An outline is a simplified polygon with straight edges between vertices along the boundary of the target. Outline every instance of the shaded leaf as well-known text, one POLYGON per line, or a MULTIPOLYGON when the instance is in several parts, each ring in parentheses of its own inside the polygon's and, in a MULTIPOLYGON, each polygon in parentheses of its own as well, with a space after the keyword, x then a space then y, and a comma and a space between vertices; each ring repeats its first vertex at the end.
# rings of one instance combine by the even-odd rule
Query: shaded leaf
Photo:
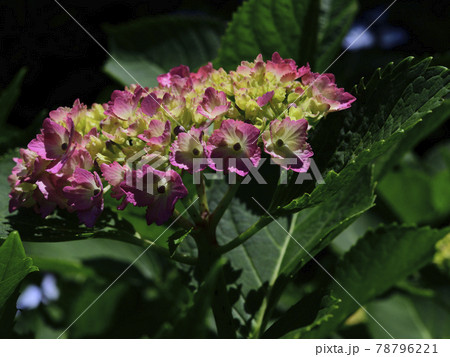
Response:
MULTIPOLYGON (((290 337, 315 338, 325 338, 332 332, 349 316, 360 307, 342 288, 343 287, 361 304, 365 304, 377 296, 382 294, 396 283, 402 280, 428 263, 433 257, 436 243, 448 233, 450 229, 444 230, 431 229, 427 227, 420 228, 394 225, 380 227, 374 231, 370 231, 345 255, 334 276, 340 286, 334 280, 330 286, 331 296, 342 301, 334 313, 334 317, 307 332, 299 330, 289 334, 290 337)), ((379 322, 383 327, 383 318, 380 318, 379 322)), ((390 337, 385 331, 385 338, 390 337)))
POLYGON ((293 58, 300 66, 309 62, 314 70, 321 71, 330 65, 340 48, 342 40, 351 24, 357 8, 357 2, 352 0, 302 0, 298 1, 290 0, 248 0, 238 9, 228 27, 223 38, 216 63, 226 69, 234 69, 243 60, 252 60, 260 53, 269 60, 274 52, 279 52, 282 57, 293 58))
POLYGON ((226 261, 223 259, 216 262, 209 271, 205 279, 194 294, 192 304, 186 308, 178 320, 174 322, 173 328, 167 327, 167 331, 163 332, 161 337, 166 338, 203 338, 206 336, 208 328, 207 319, 216 284, 218 276, 226 261))
POLYGON ((321 290, 307 295, 289 309, 263 334, 262 338, 278 338, 284 336, 289 338, 289 332, 305 326, 301 331, 308 331, 318 326, 322 323, 333 317, 334 310, 338 309, 340 301, 329 296, 325 296, 325 301, 321 303, 321 290), (323 310, 320 306, 324 306, 323 310))
POLYGON ((105 332, 110 328, 114 317, 114 313, 118 307, 121 297, 126 293, 127 286, 119 283, 113 285, 105 291, 104 287, 95 286, 91 284, 91 286, 87 286, 79 292, 79 297, 75 300, 75 304, 71 310, 68 319, 70 323, 74 322, 72 326, 64 333, 63 337, 78 338, 85 338, 100 335, 105 332), (91 306, 92 303, 99 297, 101 298, 91 306))
POLYGON ((224 29, 224 24, 219 20, 204 16, 182 15, 165 16, 144 18, 120 25, 109 25, 104 27, 109 39, 109 48, 111 55, 131 74, 129 74, 109 57, 103 70, 124 85, 128 85, 137 81, 143 86, 151 87, 157 85, 156 77, 181 64, 190 66, 193 70, 215 58, 220 42, 219 37, 224 29))
POLYGON ((399 167, 385 175, 378 185, 378 193, 385 203, 396 215, 400 219, 405 223, 430 224, 438 225, 447 222, 450 215, 450 144, 444 145, 441 144, 432 149, 424 158, 420 159, 412 155, 407 156, 401 163, 399 167))
POLYGON ((321 6, 320 12, 316 55, 315 70, 319 72, 325 71, 333 62, 337 57, 341 49, 343 39, 348 32, 356 14, 359 2, 351 0, 320 0, 321 6))
MULTIPOLYGON (((434 297, 428 297, 410 296, 403 294, 396 294, 387 298, 370 303, 367 308, 370 313, 377 319, 383 322, 383 326, 397 338, 406 338, 410 339, 415 338, 450 338, 450 305, 448 304, 449 290, 445 295, 441 292, 436 292, 434 297)), ((385 334, 373 320, 369 319, 367 322, 372 338, 385 338, 385 334)))

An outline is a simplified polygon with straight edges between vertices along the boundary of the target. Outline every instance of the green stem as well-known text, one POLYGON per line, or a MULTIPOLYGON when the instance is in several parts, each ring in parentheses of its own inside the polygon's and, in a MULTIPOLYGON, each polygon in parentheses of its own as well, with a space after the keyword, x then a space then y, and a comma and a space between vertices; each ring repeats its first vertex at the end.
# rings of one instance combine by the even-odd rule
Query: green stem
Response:
POLYGON ((193 203, 193 200, 189 196, 187 196, 181 200, 181 201, 183 205, 194 222, 197 224, 201 222, 202 222, 201 216, 193 203))
POLYGON ((184 217, 175 209, 173 215, 176 220, 176 222, 175 223, 181 227, 188 230, 193 228, 194 226, 189 220, 184 217))
MULTIPOLYGON (((220 267, 215 284, 211 305, 216 325, 219 338, 236 338, 236 334, 232 312, 232 307, 230 303, 223 267, 220 267)), ((204 229, 201 234, 196 235, 196 239, 199 255, 199 262, 197 266, 197 278, 199 281, 203 281, 212 267, 214 266, 221 256, 218 252, 215 237, 215 230, 209 226, 204 229)))
POLYGON ((203 217, 207 216, 209 214, 209 210, 206 192, 206 187, 204 177, 202 173, 200 176, 200 184, 196 184, 197 193, 199 198, 199 202, 201 215, 203 217))
MULTIPOLYGON (((279 259, 277 263, 276 267, 269 282, 269 286, 266 292, 266 294, 259 310, 255 317, 255 321, 253 333, 253 338, 259 338, 261 333, 265 331, 266 326, 268 322, 268 318, 272 315, 274 309, 281 295, 279 292, 284 291, 283 286, 288 283, 282 280, 282 282, 278 284, 277 288, 275 290, 275 285, 279 276, 281 269, 282 259, 279 259), (269 307, 269 301, 271 301, 270 308, 269 307)), ((291 236, 295 228, 298 215, 294 214, 291 221, 288 235, 291 236)), ((286 238, 286 242, 282 248, 282 256, 284 256, 290 240, 286 238)))
POLYGON ((240 176, 235 184, 230 184, 226 193, 221 200, 212 214, 211 213, 210 223, 212 227, 216 227, 232 200, 236 193, 239 188, 241 181, 242 183, 242 179, 240 176))
MULTIPOLYGON (((274 209, 276 209, 278 204, 283 201, 283 189, 284 191, 288 183, 284 184, 281 184, 281 183, 283 172, 281 172, 280 171, 280 176, 274 193, 270 204, 268 210, 270 212, 274 209)), ((286 177, 286 180, 288 180, 288 177, 286 177)), ((284 172, 287 175, 289 174, 285 172, 284 172)))
POLYGON ((270 216, 263 216, 245 231, 231 241, 224 245, 219 247, 218 250, 220 254, 224 254, 228 252, 242 244, 263 228, 273 220, 270 216))

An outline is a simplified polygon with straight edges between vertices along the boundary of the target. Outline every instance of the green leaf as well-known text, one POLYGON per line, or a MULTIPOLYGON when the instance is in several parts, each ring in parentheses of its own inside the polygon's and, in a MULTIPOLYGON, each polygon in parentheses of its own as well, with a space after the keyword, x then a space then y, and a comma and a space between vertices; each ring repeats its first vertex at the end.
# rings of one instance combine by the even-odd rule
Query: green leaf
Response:
POLYGON ((352 223, 363 213, 370 209, 374 204, 374 183, 372 177, 372 170, 366 168, 346 184, 344 188, 330 199, 315 207, 304 210, 298 213, 291 234, 297 240, 298 244, 292 239, 289 239, 289 243, 281 267, 283 271, 287 276, 311 259, 310 255, 314 256, 325 247, 340 233, 352 223), (299 244, 304 248, 302 250, 299 244))
POLYGON ((421 141, 429 136, 432 132, 436 130, 445 122, 450 118, 450 100, 446 99, 440 106, 436 108, 430 113, 424 116, 422 120, 417 123, 401 140, 384 155, 377 160, 375 168, 376 177, 380 177, 385 173, 390 171, 395 165, 399 163, 401 159, 421 141))
POLYGON ((438 225, 447 222, 450 215, 450 144, 440 144, 433 149, 424 158, 420 159, 412 155, 407 156, 400 164, 398 168, 385 175, 378 185, 378 192, 380 197, 389 208, 405 223, 429 224, 438 225))
MULTIPOLYGON (((283 245, 286 241, 286 232, 274 221, 261 230, 245 243, 226 254, 226 258, 230 260, 233 273, 228 272, 230 276, 239 275, 239 279, 235 283, 239 290, 239 299, 234 307, 237 316, 244 326, 260 306, 253 307, 253 302, 247 297, 252 296, 258 301, 259 297, 263 295, 264 284, 266 285, 276 277, 279 269, 279 256, 283 251, 283 245)), ((235 197, 229 207, 225 212, 217 228, 217 240, 220 245, 225 244, 244 231, 260 218, 251 212, 248 208, 235 197)), ((208 189, 209 208, 213 211, 226 191, 227 187, 225 183, 215 181, 208 189)), ((288 227, 287 218, 283 218, 279 221, 284 227, 288 227)))
POLYGON ((450 277, 450 234, 448 234, 445 238, 439 241, 436 246, 437 251, 434 257, 433 262, 434 263, 438 266, 438 268, 450 277))
MULTIPOLYGON (((398 293, 387 298, 375 301, 369 304, 367 309, 374 318, 382 322, 383 326, 397 338, 406 338, 410 339, 415 338, 436 338, 450 338, 450 305, 448 304, 449 294, 448 288, 446 292, 437 291, 432 297, 410 296, 398 293)), ((385 334, 373 320, 369 318, 367 322, 372 338, 386 338, 385 334)))
POLYGON ((324 185, 319 185, 310 193, 306 193, 297 198, 302 192, 301 187, 294 184, 295 176, 291 180, 279 197, 287 202, 293 199, 281 212, 287 213, 300 210, 318 203, 329 198, 341 189, 346 181, 359 174, 360 170, 388 151, 406 135, 408 131, 432 110, 442 104, 442 99, 450 90, 450 76, 447 68, 435 66, 429 66, 430 58, 414 64, 412 58, 407 58, 395 66, 391 63, 382 69, 377 70, 368 82, 363 81, 353 90, 357 100, 350 109, 329 116, 320 122, 311 135, 311 145, 315 153, 315 162, 320 169, 326 173, 324 185))
MULTIPOLYGON (((307 252, 313 256, 325 247, 340 233, 361 214, 372 207, 374 198, 373 193, 374 185, 371 179, 371 170, 363 170, 358 177, 349 182, 345 190, 341 190, 332 200, 328 200, 316 207, 305 210, 293 217, 289 229, 286 218, 277 219, 279 223, 273 222, 268 225, 243 244, 229 252, 226 256, 230 261, 233 269, 239 273, 239 277, 236 282, 240 290, 240 298, 235 307, 244 325, 253 318, 261 307, 255 327, 258 331, 258 324, 264 324, 270 317, 273 308, 284 286, 278 280, 286 280, 311 259, 307 252), (298 243, 303 246, 305 250, 301 248, 298 243), (288 235, 285 230, 290 230, 288 235), (297 241, 292 239, 291 234, 297 241)), ((218 227, 217 235, 220 244, 224 244, 242 232, 257 220, 257 216, 253 215, 244 205, 235 199, 226 212, 218 227)), ((219 198, 223 189, 213 186, 209 192, 213 191, 219 198)), ((209 205, 214 207, 215 200, 209 205)))
POLYGON ((280 259, 277 281, 270 284, 271 288, 267 308, 263 318, 263 326, 268 323, 274 308, 282 291, 282 286, 314 256, 330 244, 332 240, 342 232, 359 217, 373 206, 374 200, 374 183, 372 177, 372 170, 367 169, 361 171, 359 176, 354 177, 339 193, 315 207, 304 210, 295 215, 291 224, 290 235, 285 236, 286 242, 285 249, 280 259))
POLYGON ((418 160, 411 158, 412 163, 404 164, 397 170, 387 173, 377 188, 380 197, 385 203, 400 220, 405 223, 418 224, 429 223, 439 217, 438 213, 435 208, 432 202, 432 192, 431 176, 424 170, 420 168, 418 160))
POLYGON ((383 223, 382 219, 371 211, 368 211, 362 215, 352 224, 346 229, 338 236, 333 241, 330 246, 334 253, 341 256, 350 250, 353 245, 355 245, 358 239, 362 237, 368 229, 373 229, 380 225, 379 224, 383 223))
POLYGON ((121 67, 111 58, 107 60, 104 69, 107 73, 124 85, 128 85, 137 81, 143 86, 153 87, 157 84, 156 77, 181 64, 189 65, 193 70, 215 58, 219 45, 220 37, 224 29, 224 24, 219 20, 204 16, 182 15, 165 16, 144 18, 120 25, 104 26, 109 39, 109 49, 112 56, 119 62, 121 67))
POLYGON ((321 71, 331 64, 340 48, 342 40, 349 28, 357 9, 357 2, 353 0, 324 0, 320 1, 312 0, 248 0, 238 9, 228 27, 223 38, 216 63, 226 69, 234 69, 242 60, 253 60, 260 52, 266 59, 270 58, 274 52, 279 52, 282 57, 292 58, 302 65, 309 62, 315 70, 321 71))
MULTIPOLYGON (((436 243, 448 233, 449 229, 438 230, 427 227, 418 228, 410 226, 389 225, 391 226, 380 226, 377 230, 368 232, 344 257, 334 275, 335 280, 330 286, 330 296, 341 301, 339 308, 333 313, 334 317, 305 333, 299 330, 289 333, 289 337, 316 338, 325 338, 332 332, 350 315, 360 307, 347 293, 351 294, 355 300, 364 305, 377 296, 381 295, 396 283, 402 280, 428 263, 433 257, 436 243)), ((380 318, 379 322, 383 327, 383 318, 380 318)), ((385 338, 391 337, 385 331, 385 338)))
MULTIPOLYGON (((66 257, 68 258, 63 260, 61 256, 49 258, 50 257, 44 257, 32 254, 29 254, 33 261, 36 266, 41 270, 46 272, 50 272, 62 275, 66 278, 70 278, 77 281, 85 281, 88 279, 97 277, 95 271, 91 268, 83 265, 81 261, 74 259, 73 255, 66 257)), ((28 248, 29 244, 28 246, 25 242, 25 246, 28 248)), ((34 249, 30 249, 31 253, 34 249)))
MULTIPOLYGON (((50 271, 81 280, 93 277, 94 273, 91 269, 85 266, 82 262, 105 259, 112 260, 126 264, 130 264, 142 253, 144 248, 114 240, 106 239, 89 239, 83 240, 52 243, 28 241, 23 243, 26 250, 35 263, 41 270, 50 271)), ((134 263, 134 267, 146 278, 156 280, 160 280, 161 270, 161 263, 150 248, 141 258, 134 263)))
POLYGON ((78 338, 85 338, 100 335, 113 327, 112 326, 115 311, 117 311, 121 299, 126 292, 127 285, 119 283, 113 285, 105 291, 105 286, 99 286, 92 284, 85 286, 79 293, 78 297, 75 301, 75 305, 71 309, 68 319, 70 323, 74 322, 72 326, 64 333, 63 337, 78 338), (99 301, 95 300, 100 297, 99 301))
POLYGON ((7 178, 11 174, 12 168, 16 165, 12 159, 19 154, 15 151, 11 151, 6 154, 0 157, 0 194, 3 199, 0 202, 0 238, 6 238, 12 230, 6 221, 6 217, 9 213, 8 207, 9 203, 8 195, 10 191, 10 187, 7 178))
POLYGON ((358 9, 358 2, 350 0, 322 0, 321 5, 319 21, 318 44, 316 54, 315 70, 322 72, 326 70, 333 62, 337 57, 341 48, 343 39, 348 32, 358 9))
POLYGON ((30 273, 38 270, 31 259, 26 257, 18 232, 12 232, 8 237, 0 248, 0 317, 3 312, 2 308, 8 299, 13 293, 23 279, 30 273))

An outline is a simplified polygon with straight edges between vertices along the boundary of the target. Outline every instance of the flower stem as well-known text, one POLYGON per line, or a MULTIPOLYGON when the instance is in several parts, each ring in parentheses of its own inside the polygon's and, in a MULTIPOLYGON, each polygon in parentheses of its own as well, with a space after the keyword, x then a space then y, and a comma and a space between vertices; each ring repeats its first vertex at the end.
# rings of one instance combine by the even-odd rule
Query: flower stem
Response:
POLYGON ((240 176, 235 184, 230 184, 226 193, 221 200, 214 211, 211 215, 210 219, 210 223, 212 227, 216 227, 232 200, 236 193, 239 188, 241 181, 242 183, 242 179, 240 176))
POLYGON ((193 200, 189 196, 187 196, 181 200, 181 201, 183 205, 194 222, 197 224, 201 222, 202 222, 201 216, 200 215, 197 209, 193 203, 193 200))
POLYGON ((200 177, 200 183, 196 185, 197 193, 199 197, 199 202, 201 215, 202 217, 206 217, 209 213, 208 201, 207 200, 206 189, 205 182, 203 174, 201 174, 200 177))
POLYGON ((220 254, 224 254, 228 252, 242 244, 263 228, 272 221, 272 218, 268 216, 263 216, 245 231, 239 235, 231 241, 224 245, 219 247, 218 250, 220 254))
MULTIPOLYGON (((216 325, 219 338, 236 338, 236 333, 234 325, 234 320, 232 314, 232 308, 229 297, 223 266, 220 266, 217 276, 212 297, 211 305, 216 325)), ((218 253, 215 236, 215 229, 211 230, 211 225, 202 230, 202 234, 196 235, 196 239, 199 255, 196 272, 197 278, 200 282, 204 281, 209 272, 215 265, 222 256, 218 253)))
POLYGON ((173 215, 175 219, 176 217, 176 224, 183 228, 188 230, 194 228, 194 225, 187 219, 180 214, 178 210, 175 209, 173 215))

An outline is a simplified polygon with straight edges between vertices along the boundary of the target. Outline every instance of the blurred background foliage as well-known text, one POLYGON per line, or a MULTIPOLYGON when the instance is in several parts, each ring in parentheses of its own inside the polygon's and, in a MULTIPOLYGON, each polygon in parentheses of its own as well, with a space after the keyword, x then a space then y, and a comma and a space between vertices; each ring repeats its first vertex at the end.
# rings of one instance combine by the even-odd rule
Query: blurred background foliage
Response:
MULTIPOLYGON (((87 104, 107 101, 111 91, 134 81, 93 41, 78 26, 54 1, 0 0, 0 7, 0 126, 1 213, 4 218, 7 210, 7 176, 13 166, 11 149, 26 144, 37 132, 48 111, 61 106, 70 105, 77 98, 87 104)), ((141 0, 71 1, 60 2, 135 77, 144 85, 155 85, 155 76, 181 63, 195 69, 206 62, 215 60, 226 25, 242 1, 209 0, 205 1, 172 0, 155 2, 141 0)), ((101 238, 80 241, 50 243, 24 242, 25 252, 40 270, 29 275, 8 301, 9 311, 16 313, 14 329, 1 323, 12 319, 0 310, 0 337, 57 338, 110 283, 142 252, 142 248, 101 238)), ((209 297, 207 291, 193 299, 188 270, 149 250, 86 314, 82 316, 64 336, 73 338, 210 337, 215 335, 212 317, 205 307, 209 297)), ((444 105, 429 115, 434 117, 431 125, 417 127, 414 142, 404 142, 391 153, 392 160, 379 165, 387 172, 377 186, 377 205, 363 215, 316 257, 334 275, 337 262, 365 232, 381 223, 399 222, 442 228, 450 223, 450 106, 448 99, 444 105)), ((336 75, 338 85, 349 89, 363 77, 369 77, 378 66, 412 55, 421 58, 434 56, 433 63, 449 67, 450 5, 448 1, 411 0, 399 1, 328 70, 336 75)), ((440 242, 439 251, 433 261, 368 305, 368 311, 398 338, 450 337, 450 238, 440 242)), ((275 316, 281 315, 301 298, 313 299, 310 294, 326 284, 330 278, 313 262, 309 262, 295 278, 275 308, 275 316)), ((369 0, 359 2, 355 18, 341 45, 343 51, 389 5, 391 1, 369 0)), ((357 311, 332 337, 368 338, 386 337, 362 311, 357 311)), ((251 315, 262 304, 255 291, 240 307, 242 313, 251 315)), ((304 61, 311 61, 314 69, 325 69, 329 63, 320 57, 313 59, 305 55, 304 61)), ((139 231, 143 231, 135 212, 121 213, 139 231)), ((0 231, 3 236, 7 230, 2 226, 0 231)), ((232 61, 233 53, 224 57, 232 61)), ((246 335, 245 326, 240 333, 246 335)))

